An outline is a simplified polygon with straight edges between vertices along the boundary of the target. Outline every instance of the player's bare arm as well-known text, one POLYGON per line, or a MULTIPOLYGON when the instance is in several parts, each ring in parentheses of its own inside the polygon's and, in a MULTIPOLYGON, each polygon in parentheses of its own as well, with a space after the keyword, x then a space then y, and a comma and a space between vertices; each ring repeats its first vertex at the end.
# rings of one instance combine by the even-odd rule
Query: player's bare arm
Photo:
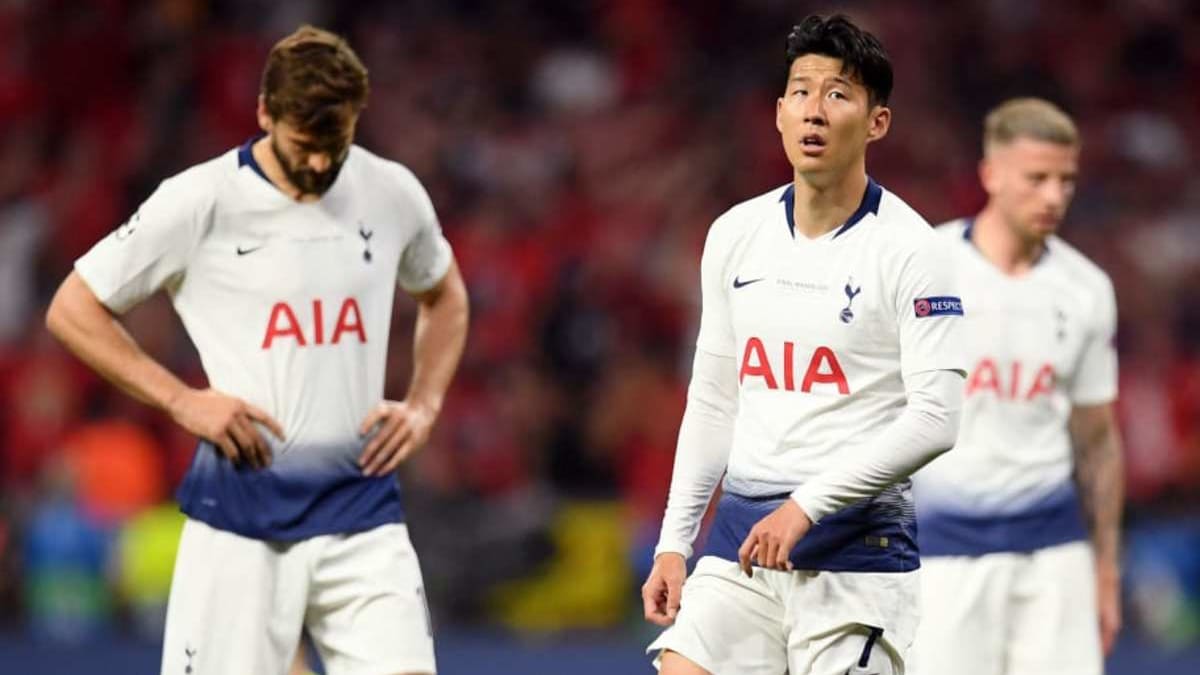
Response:
POLYGON ((419 305, 415 329, 413 374, 407 395, 403 401, 383 401, 374 408, 363 421, 359 431, 364 435, 376 431, 364 449, 359 462, 365 475, 378 476, 392 472, 427 441, 464 348, 469 316, 469 300, 463 280, 456 264, 452 263, 444 278, 430 290, 413 295, 419 305))
POLYGON ((1119 553, 1120 543, 1120 521, 1123 504, 1123 462, 1119 432, 1112 404, 1073 407, 1070 423, 1074 454, 1074 475, 1090 530, 1096 561, 1098 610, 1103 648, 1106 654, 1110 652, 1121 625, 1119 553))
POLYGON ((261 424, 282 440, 283 433, 280 424, 262 410, 246 402, 211 389, 197 390, 190 387, 143 351, 114 316, 99 300, 88 285, 76 272, 72 272, 58 289, 46 315, 46 328, 70 350, 106 379, 136 399, 167 412, 174 421, 191 433, 215 444, 229 460, 263 468, 271 462, 271 450, 255 423, 261 424))

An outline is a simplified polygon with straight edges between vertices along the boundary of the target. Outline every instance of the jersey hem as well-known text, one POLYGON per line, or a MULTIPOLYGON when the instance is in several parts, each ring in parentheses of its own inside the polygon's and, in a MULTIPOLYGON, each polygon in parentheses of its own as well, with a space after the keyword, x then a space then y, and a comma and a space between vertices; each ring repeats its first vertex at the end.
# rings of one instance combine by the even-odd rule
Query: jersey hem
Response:
POLYGON ((249 528, 234 527, 218 519, 202 516, 187 508, 181 506, 179 510, 189 518, 203 523, 215 529, 245 537, 262 541, 298 541, 326 535, 351 534, 367 531, 387 524, 404 524, 406 519, 402 509, 397 508, 396 513, 367 520, 350 527, 327 526, 329 527, 311 526, 289 528, 285 531, 276 533, 249 528))

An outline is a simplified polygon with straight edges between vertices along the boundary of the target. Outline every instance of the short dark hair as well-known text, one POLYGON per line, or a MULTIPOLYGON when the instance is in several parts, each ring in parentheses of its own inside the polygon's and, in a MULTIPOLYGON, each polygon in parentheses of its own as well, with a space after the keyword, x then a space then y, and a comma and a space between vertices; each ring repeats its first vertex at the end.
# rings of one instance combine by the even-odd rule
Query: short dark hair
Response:
POLYGON ((269 53, 262 76, 261 91, 268 112, 274 120, 286 120, 305 132, 321 137, 335 136, 345 128, 347 103, 353 113, 358 113, 365 106, 369 88, 366 68, 344 39, 330 32, 306 24, 276 43, 269 53))
POLYGON ((786 67, 789 72, 796 59, 807 54, 818 54, 842 60, 843 73, 861 82, 868 92, 871 104, 887 105, 893 86, 893 73, 890 61, 882 45, 875 36, 852 23, 845 15, 838 14, 827 18, 817 15, 810 15, 793 28, 786 41, 786 67))

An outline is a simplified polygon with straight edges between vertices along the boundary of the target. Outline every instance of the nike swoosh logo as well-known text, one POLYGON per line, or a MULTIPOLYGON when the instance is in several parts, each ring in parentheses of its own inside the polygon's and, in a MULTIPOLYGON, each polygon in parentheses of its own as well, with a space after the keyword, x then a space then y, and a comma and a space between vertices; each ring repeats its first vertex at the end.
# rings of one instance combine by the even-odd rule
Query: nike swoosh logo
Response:
POLYGON ((253 252, 260 249, 265 245, 259 245, 259 246, 244 248, 239 245, 236 249, 237 255, 242 256, 253 252))
POLYGON ((735 277, 733 284, 733 289, 739 289, 745 286, 764 280, 764 278, 759 278, 743 281, 741 281, 739 277, 735 277))

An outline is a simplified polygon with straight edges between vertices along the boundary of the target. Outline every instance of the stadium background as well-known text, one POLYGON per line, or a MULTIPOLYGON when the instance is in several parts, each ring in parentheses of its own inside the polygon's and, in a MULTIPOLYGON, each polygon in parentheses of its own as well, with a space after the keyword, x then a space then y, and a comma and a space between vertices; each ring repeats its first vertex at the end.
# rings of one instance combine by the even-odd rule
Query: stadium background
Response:
MULTIPOLYGON (((255 132, 253 109, 260 69, 270 44, 305 21, 347 34, 371 71, 372 94, 358 142, 411 167, 431 192, 472 293, 473 325, 464 361, 431 444, 405 471, 412 530, 425 570, 444 672, 647 672, 638 650, 653 632, 641 620, 637 589, 647 570, 667 487, 694 336, 699 250, 708 223, 729 205, 786 181, 789 173, 773 124, 773 107, 784 73, 782 38, 801 15, 832 6, 770 0, 724 3, 615 0, 586 2, 161 0, 0 1, 0 672, 156 672, 161 618, 179 517, 169 500, 195 445, 165 419, 98 381, 48 337, 42 311, 74 259, 127 216, 161 179, 239 143, 255 132)), ((895 62, 892 134, 870 151, 869 171, 934 222, 973 212, 983 201, 975 176, 981 115, 1004 97, 1030 93, 1054 99, 1076 116, 1085 139, 1082 182, 1064 234, 1113 275, 1120 305, 1121 402, 1128 466, 1126 629, 1110 673, 1197 672, 1200 656, 1200 179, 1197 167, 1200 61, 1200 4, 1180 0, 857 2, 839 6, 881 37, 895 62)), ((129 315, 127 325, 149 352, 201 385, 196 353, 161 296, 129 315)), ((401 301, 395 319, 387 392, 400 398, 408 375, 413 304, 401 301)))

